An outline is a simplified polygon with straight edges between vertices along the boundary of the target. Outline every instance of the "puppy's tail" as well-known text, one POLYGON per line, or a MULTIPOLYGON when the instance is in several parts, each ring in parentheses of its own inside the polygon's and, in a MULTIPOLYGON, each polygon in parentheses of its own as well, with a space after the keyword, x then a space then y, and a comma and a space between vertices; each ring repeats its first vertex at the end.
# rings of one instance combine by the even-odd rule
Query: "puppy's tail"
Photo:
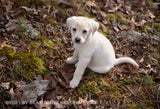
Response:
POLYGON ((115 65, 123 63, 129 63, 133 65, 134 66, 140 67, 139 66, 132 58, 128 57, 120 57, 122 58, 117 58, 115 61, 115 65))

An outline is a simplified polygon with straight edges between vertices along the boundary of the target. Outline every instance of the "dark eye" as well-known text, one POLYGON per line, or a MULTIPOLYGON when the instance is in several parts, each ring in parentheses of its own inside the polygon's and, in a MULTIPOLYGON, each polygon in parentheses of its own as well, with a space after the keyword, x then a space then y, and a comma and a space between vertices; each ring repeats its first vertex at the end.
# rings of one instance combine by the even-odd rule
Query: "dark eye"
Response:
POLYGON ((73 31, 76 32, 76 28, 73 28, 73 31))
POLYGON ((87 30, 83 30, 83 33, 87 33, 87 30))

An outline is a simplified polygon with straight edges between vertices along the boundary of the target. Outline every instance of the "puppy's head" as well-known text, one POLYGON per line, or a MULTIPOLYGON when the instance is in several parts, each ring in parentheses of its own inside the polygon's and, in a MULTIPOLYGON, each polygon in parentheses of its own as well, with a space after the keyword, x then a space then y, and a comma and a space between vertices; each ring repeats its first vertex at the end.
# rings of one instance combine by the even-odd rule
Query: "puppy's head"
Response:
POLYGON ((99 27, 99 23, 93 20, 94 19, 89 19, 85 17, 78 17, 75 16, 68 18, 67 21, 68 30, 71 32, 72 38, 72 42, 75 43, 81 44, 86 42, 89 36, 94 34, 98 29, 99 27))

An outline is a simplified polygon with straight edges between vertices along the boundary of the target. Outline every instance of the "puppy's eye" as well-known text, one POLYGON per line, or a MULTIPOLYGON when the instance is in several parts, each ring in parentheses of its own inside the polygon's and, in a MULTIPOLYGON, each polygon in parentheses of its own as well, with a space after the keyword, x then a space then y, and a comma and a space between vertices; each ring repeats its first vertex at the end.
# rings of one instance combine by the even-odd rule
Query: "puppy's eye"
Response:
POLYGON ((73 31, 76 32, 76 28, 73 28, 73 31))
POLYGON ((83 30, 83 33, 87 33, 87 30, 83 30))

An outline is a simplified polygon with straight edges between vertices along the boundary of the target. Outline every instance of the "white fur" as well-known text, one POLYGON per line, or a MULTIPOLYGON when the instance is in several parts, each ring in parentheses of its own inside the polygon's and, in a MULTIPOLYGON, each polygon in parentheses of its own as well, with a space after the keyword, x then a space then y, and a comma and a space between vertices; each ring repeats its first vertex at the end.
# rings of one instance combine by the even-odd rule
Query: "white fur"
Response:
POLYGON ((109 71, 113 66, 122 63, 130 63, 135 66, 138 66, 138 64, 132 59, 128 57, 117 58, 116 60, 115 56, 115 52, 112 45, 108 39, 103 35, 97 31, 99 27, 99 26, 98 22, 94 21, 94 20, 83 17, 78 17, 74 16, 67 19, 67 24, 68 28, 71 33, 72 37, 73 46, 75 49, 74 53, 72 57, 67 58, 66 63, 70 64, 74 64, 77 63, 76 65, 76 69, 74 73, 73 79, 70 82, 70 87, 73 88, 77 87, 83 75, 85 70, 87 67, 94 71, 98 73, 105 73, 109 71), (75 41, 77 37, 78 38, 81 40, 78 44, 76 41, 75 41), (83 32, 85 30, 88 32, 83 32), (76 32, 75 30, 76 28, 76 32))

